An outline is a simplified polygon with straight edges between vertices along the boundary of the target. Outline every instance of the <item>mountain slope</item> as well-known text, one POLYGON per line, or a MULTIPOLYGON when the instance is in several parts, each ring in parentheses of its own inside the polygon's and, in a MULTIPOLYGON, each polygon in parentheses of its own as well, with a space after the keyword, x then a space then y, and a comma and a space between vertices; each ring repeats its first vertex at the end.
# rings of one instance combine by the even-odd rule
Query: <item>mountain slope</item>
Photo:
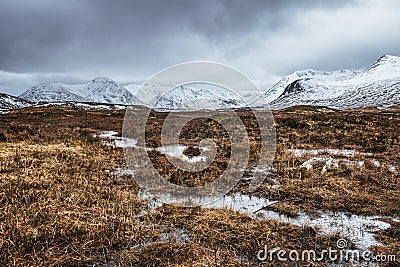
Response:
POLYGON ((41 83, 41 84, 33 86, 28 90, 18 97, 31 101, 36 102, 54 102, 75 101, 82 102, 86 100, 85 98, 74 93, 70 91, 66 85, 59 83, 41 83))
POLYGON ((43 101, 46 102, 64 102, 68 101, 85 102, 90 102, 114 104, 141 104, 126 88, 120 86, 114 81, 105 77, 99 77, 83 84, 72 85, 60 83, 44 83, 34 86, 19 96, 22 97, 21 98, 37 102, 43 101))
POLYGON ((31 104, 30 102, 20 98, 5 94, 1 93, 0 94, 0 110, 18 109, 30 106, 31 104))
MULTIPOLYGON (((317 71, 310 69, 295 72, 283 78, 261 96, 269 103, 268 108, 277 109, 299 105, 321 105, 339 109, 348 108, 399 104, 400 72, 400 57, 385 55, 380 58, 370 66, 363 71, 343 70, 327 72, 317 71)), ((128 84, 124 88, 112 80, 104 77, 99 77, 83 84, 74 85, 59 83, 44 83, 34 86, 24 93, 20 97, 33 102, 64 102, 69 101, 114 104, 123 104, 146 105, 158 109, 176 110, 195 109, 214 109, 237 108, 247 105, 237 95, 227 90, 211 88, 202 85, 191 87, 186 85, 174 88, 161 95, 164 90, 156 85, 150 86, 145 86, 145 93, 139 84, 128 84), (153 99, 157 102, 152 106, 153 99)), ((251 105, 258 106, 264 106, 263 101, 255 102, 251 105)))
POLYGON ((307 79, 312 79, 324 81, 329 81, 342 80, 347 78, 352 77, 360 72, 353 70, 345 70, 326 72, 322 71, 318 71, 311 69, 297 71, 289 75, 284 77, 279 81, 272 87, 262 94, 268 103, 278 98, 285 90, 287 86, 294 82, 298 80, 307 79))
POLYGON ((229 90, 218 87, 207 85, 196 85, 190 86, 186 85, 173 88, 169 90, 156 85, 146 85, 143 87, 137 84, 127 84, 125 87, 147 106, 157 109, 164 110, 186 110, 209 109, 216 109, 237 108, 245 105, 245 102, 237 95, 229 91, 229 90), (155 101, 154 106, 152 103, 155 101))
POLYGON ((227 90, 220 88, 218 90, 205 87, 201 88, 194 88, 186 86, 180 86, 159 97, 159 98, 155 105, 155 109, 175 109, 182 110, 186 109, 190 110, 203 109, 217 109, 238 108, 245 105, 245 102, 242 100, 235 94, 227 90))
POLYGON ((345 71, 343 76, 337 75, 324 77, 320 76, 301 78, 294 81, 287 85, 280 95, 269 103, 272 109, 278 109, 298 105, 321 105, 339 109, 348 108, 374 106, 393 104, 399 103, 400 85, 399 87, 400 75, 400 57, 385 55, 380 58, 373 64, 362 72, 353 72, 345 71))

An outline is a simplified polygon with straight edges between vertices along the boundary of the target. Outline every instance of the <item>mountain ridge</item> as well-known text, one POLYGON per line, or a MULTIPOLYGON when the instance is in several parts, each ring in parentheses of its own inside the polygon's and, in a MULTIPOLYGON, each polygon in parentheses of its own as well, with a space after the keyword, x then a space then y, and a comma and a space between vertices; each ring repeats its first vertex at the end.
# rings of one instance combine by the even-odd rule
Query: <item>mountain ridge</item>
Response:
MULTIPOLYGON (((320 71, 312 69, 299 70, 281 78, 276 84, 262 93, 263 101, 268 103, 264 108, 279 109, 300 105, 325 105, 332 108, 339 109, 357 107, 387 105, 400 103, 400 57, 391 55, 383 55, 364 70, 354 70, 320 71)), ((174 88, 162 96, 157 86, 147 87, 148 92, 137 94, 142 85, 132 83, 122 86, 111 79, 106 77, 97 77, 85 83, 79 84, 69 84, 56 82, 50 83, 41 83, 33 86, 19 96, 26 102, 14 99, 17 108, 32 102, 36 103, 45 102, 49 103, 56 102, 71 102, 94 103, 150 106, 147 100, 155 97, 158 101, 154 104, 153 108, 171 110, 188 109, 193 108, 198 109, 204 106, 205 109, 230 108, 239 108, 247 105, 237 96, 223 90, 213 90, 207 87, 193 88, 186 86, 174 88), (139 95, 143 98, 138 100, 139 95)), ((3 97, 1 105, 11 107, 15 105, 8 104, 10 97, 3 97)))
POLYGON ((0 110, 7 110, 14 109, 18 109, 30 106, 32 103, 21 98, 17 97, 2 93, 0 93, 0 110))
POLYGON ((346 72, 344 76, 338 77, 331 77, 327 79, 322 79, 319 77, 308 77, 294 80, 283 89, 279 88, 282 92, 278 97, 268 103, 272 109, 280 109, 292 106, 303 105, 324 105, 328 107, 339 109, 358 107, 362 107, 395 104, 399 103, 400 88, 399 84, 400 74, 400 57, 388 55, 384 55, 367 68, 362 71, 346 72), (372 99, 376 99, 375 103, 372 99))
POLYGON ((122 104, 126 105, 131 104, 142 104, 138 99, 125 88, 119 85, 111 79, 106 77, 97 77, 88 82, 81 84, 68 84, 55 82, 53 83, 42 83, 32 87, 20 95, 19 97, 33 102, 63 102, 68 101, 101 103, 114 104, 122 104))

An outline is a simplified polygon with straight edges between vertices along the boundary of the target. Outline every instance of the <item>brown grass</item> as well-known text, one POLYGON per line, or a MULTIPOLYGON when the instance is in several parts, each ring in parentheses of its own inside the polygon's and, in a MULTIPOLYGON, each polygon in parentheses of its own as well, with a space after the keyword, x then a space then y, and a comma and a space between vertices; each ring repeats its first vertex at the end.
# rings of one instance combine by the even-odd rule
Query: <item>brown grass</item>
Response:
MULTIPOLYGON (((144 214, 146 202, 137 198, 139 188, 131 177, 113 173, 123 163, 123 151, 105 145, 91 134, 109 130, 121 131, 124 111, 77 110, 54 107, 50 108, 30 108, 1 115, 0 150, 0 266, 90 266, 103 264, 122 266, 254 266, 261 263, 254 256, 263 246, 300 249, 324 248, 334 245, 339 236, 320 236, 313 227, 298 227, 271 220, 257 219, 225 209, 182 208, 166 205, 144 214)), ((400 117, 397 111, 359 110, 337 112, 323 111, 305 107, 275 112, 278 138, 278 148, 273 168, 262 187, 253 194, 281 201, 271 209, 293 216, 300 210, 312 213, 318 210, 338 210, 364 214, 399 216, 400 191, 398 174, 389 171, 386 165, 377 167, 370 163, 372 159, 399 167, 400 135, 398 128, 400 117), (372 152, 374 156, 360 155, 355 160, 365 160, 365 167, 344 166, 321 175, 318 170, 307 172, 298 167, 308 158, 296 158, 286 150, 292 148, 327 148, 354 149, 363 152, 372 152), (281 186, 273 187, 270 178, 276 179, 281 186)), ((198 132, 215 138, 222 146, 215 166, 196 176, 175 175, 179 170, 169 170, 170 179, 179 184, 195 186, 212 180, 224 167, 229 145, 226 136, 218 134, 220 125, 204 121, 196 121, 197 127, 210 130, 198 132)), ((398 223, 391 221, 392 227, 378 234, 384 245, 375 249, 385 252, 398 253, 399 246, 398 223)), ((253 134, 251 162, 257 160, 256 130, 253 134)), ((182 133, 182 137, 193 146, 201 136, 182 133)), ((162 156, 154 153, 154 162, 162 171, 166 163, 162 156)), ((148 139, 157 147, 157 126, 148 139)), ((253 117, 242 111, 241 117, 247 116, 247 125, 254 125, 253 117)), ((246 192, 246 183, 242 183, 234 190, 246 192)), ((162 120, 165 114, 158 114, 154 120, 162 120)), ((286 265, 273 261, 270 266, 286 265)))

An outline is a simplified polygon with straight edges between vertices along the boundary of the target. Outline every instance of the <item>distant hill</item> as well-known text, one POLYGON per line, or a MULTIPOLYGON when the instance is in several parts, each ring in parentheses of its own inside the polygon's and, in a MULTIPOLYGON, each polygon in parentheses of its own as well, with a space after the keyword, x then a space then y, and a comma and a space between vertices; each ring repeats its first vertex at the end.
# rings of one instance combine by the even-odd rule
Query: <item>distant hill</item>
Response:
POLYGON ((68 101, 83 102, 90 102, 112 104, 140 104, 141 102, 136 99, 127 89, 119 85, 114 81, 105 77, 98 77, 86 83, 73 85, 61 83, 43 83, 34 86, 19 96, 21 98, 34 102, 64 102, 68 101))
POLYGON ((18 109, 30 106, 32 103, 26 100, 13 96, 6 94, 0 93, 0 110, 18 109))
POLYGON ((396 104, 400 104, 400 57, 387 55, 384 55, 366 69, 362 71, 344 71, 328 72, 306 71, 304 75, 297 75, 302 72, 297 72, 284 78, 264 94, 265 98, 274 95, 270 100, 269 104, 272 109, 279 109, 292 106, 305 105, 312 105, 325 106, 340 109, 378 106, 396 104))
MULTIPOLYGON (((301 70, 284 77, 273 86, 261 94, 270 109, 277 109, 301 105, 324 106, 339 109, 366 107, 373 107, 400 104, 400 57, 388 55, 384 55, 365 70, 343 70, 326 72, 313 70, 301 70)), ((212 109, 239 108, 252 103, 246 103, 235 94, 227 90, 218 90, 202 87, 178 86, 161 95, 161 90, 156 86, 147 87, 148 92, 140 93, 141 100, 135 96, 140 88, 140 84, 129 84, 124 87, 107 77, 98 77, 86 83, 80 84, 50 83, 43 83, 33 86, 17 98, 2 94, 0 107, 12 109, 27 106, 31 102, 61 103, 65 102, 86 103, 99 103, 115 105, 129 105, 129 104, 150 106, 149 99, 156 97, 157 101, 151 107, 158 109, 176 110, 185 109, 212 109)))

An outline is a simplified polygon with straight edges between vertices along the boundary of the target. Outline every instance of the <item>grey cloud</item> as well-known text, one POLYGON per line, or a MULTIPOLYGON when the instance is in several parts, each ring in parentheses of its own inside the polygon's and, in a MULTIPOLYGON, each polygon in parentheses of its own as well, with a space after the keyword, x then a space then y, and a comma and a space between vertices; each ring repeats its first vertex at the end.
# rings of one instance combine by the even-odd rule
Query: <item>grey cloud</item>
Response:
POLYGON ((213 1, 213 4, 208 6, 208 14, 203 14, 199 13, 198 15, 207 17, 207 19, 198 18, 191 26, 197 31, 201 32, 206 36, 210 36, 219 39, 222 37, 240 33, 247 33, 254 30, 254 28, 272 31, 276 30, 290 22, 290 18, 294 13, 309 9, 322 8, 336 8, 353 3, 350 1, 344 1, 340 0, 328 1, 311 0, 307 1, 287 0, 274 0, 270 1, 256 0, 251 1, 231 0, 213 1))
POLYGON ((48 0, 30 1, 7 1, 0 3, 0 34, 0 69, 19 72, 28 71, 64 71, 73 68, 78 69, 82 66, 97 68, 96 63, 104 64, 108 63, 110 68, 131 64, 132 61, 149 64, 154 64, 156 60, 162 61, 166 54, 179 52, 162 49, 169 42, 174 43, 176 36, 195 34, 203 36, 205 41, 213 43, 223 37, 251 32, 262 19, 265 23, 264 28, 285 23, 286 19, 279 17, 287 9, 303 9, 322 1, 306 1, 305 5, 297 1, 212 1, 109 1, 103 0, 93 1, 52 1, 48 0))
MULTIPOLYGON (((349 1, 342 0, 324 1, 273 0, 269 1, 213 0, 198 1, 178 0, 165 1, 161 0, 138 1, 120 0, 113 1, 101 0, 5 0, 0 3, 0 70, 7 73, 27 73, 36 77, 34 80, 46 79, 42 77, 60 77, 58 73, 64 73, 66 80, 90 79, 99 75, 108 76, 118 81, 140 80, 170 65, 192 60, 211 60, 233 65, 262 81, 270 76, 287 74, 297 68, 310 68, 333 69, 340 67, 357 67, 370 62, 380 53, 400 53, 394 44, 398 39, 374 39, 374 32, 369 36, 356 37, 348 42, 347 49, 343 41, 343 35, 338 29, 334 29, 330 37, 324 35, 325 30, 320 27, 320 18, 313 17, 315 25, 302 25, 301 18, 307 20, 311 13, 314 15, 320 13, 332 18, 344 12, 353 12, 356 17, 358 12, 367 12, 362 8, 372 5, 370 1, 359 0, 349 1), (326 48, 314 47, 316 42, 320 42, 326 48)), ((353 24, 358 26, 348 28, 352 31, 356 31, 364 25, 357 25, 357 17, 352 21, 333 21, 344 28, 353 24)), ((391 8, 395 6, 400 7, 395 1, 385 0, 391 8)), ((14 92, 23 90, 19 87, 15 86, 14 92)), ((0 89, 14 87, 10 84, 0 89)), ((400 34, 392 32, 395 37, 400 34)))

